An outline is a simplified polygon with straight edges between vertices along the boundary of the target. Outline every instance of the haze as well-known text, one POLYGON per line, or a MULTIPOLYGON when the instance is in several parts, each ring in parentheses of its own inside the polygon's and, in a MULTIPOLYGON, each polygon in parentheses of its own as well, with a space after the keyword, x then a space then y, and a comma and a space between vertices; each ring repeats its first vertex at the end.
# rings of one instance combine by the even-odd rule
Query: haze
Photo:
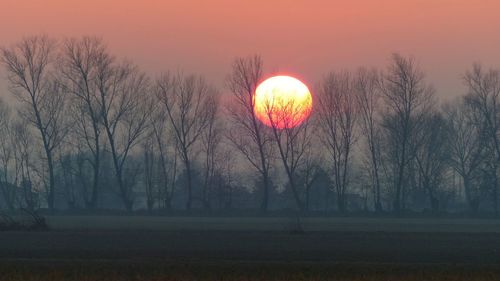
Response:
POLYGON ((232 61, 235 57, 258 53, 262 55, 268 72, 278 71, 293 74, 303 78, 309 84, 315 84, 328 71, 357 67, 361 65, 385 67, 392 52, 414 56, 437 90, 439 96, 445 98, 461 95, 465 91, 460 80, 461 75, 473 62, 478 61, 488 66, 500 66, 500 37, 498 33, 500 22, 497 12, 500 7, 500 1, 404 1, 396 0, 374 1, 294 1, 276 0, 232 1, 228 0, 206 1, 164 1, 146 0, 142 1, 56 0, 3 0, 0 12, 0 44, 7 45, 17 41, 24 36, 42 33, 58 38, 67 36, 94 35, 102 37, 108 44, 112 53, 132 59, 144 69, 153 74, 170 69, 181 69, 202 74, 221 88, 232 61))
POLYGON ((0 281, 194 280, 381 281, 437 280, 476 281, 500 280, 500 0, 29 0, 0 0, 0 281))

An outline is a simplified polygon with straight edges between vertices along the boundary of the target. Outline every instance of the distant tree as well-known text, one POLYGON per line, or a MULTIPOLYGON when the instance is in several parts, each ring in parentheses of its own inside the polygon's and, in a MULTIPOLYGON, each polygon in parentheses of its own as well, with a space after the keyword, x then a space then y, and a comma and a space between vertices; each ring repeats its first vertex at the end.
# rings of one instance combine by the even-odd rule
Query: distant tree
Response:
POLYGON ((13 163, 15 160, 15 151, 14 146, 16 141, 13 132, 13 121, 12 112, 10 109, 8 104, 2 99, 0 99, 0 189, 7 208, 11 210, 15 208, 17 196, 16 180, 18 175, 16 167, 13 163))
POLYGON ((221 122, 218 117, 218 108, 219 104, 217 97, 211 99, 207 105, 209 114, 207 117, 207 125, 201 136, 202 142, 202 150, 204 154, 203 173, 202 201, 206 209, 211 209, 210 198, 210 192, 214 189, 216 178, 218 171, 218 162, 224 160, 219 158, 222 157, 221 152, 222 130, 223 130, 221 122))
POLYGON ((461 98, 457 101, 446 106, 444 110, 449 131, 450 159, 450 165, 458 174, 462 179, 465 194, 465 198, 468 204, 469 208, 473 213, 477 212, 480 202, 479 175, 480 170, 486 150, 485 146, 489 139, 483 138, 481 126, 476 125, 473 109, 470 104, 461 98))
POLYGON ((359 111, 360 132, 365 138, 368 150, 367 161, 369 174, 371 178, 371 184, 374 196, 374 204, 376 213, 383 211, 381 196, 381 154, 381 127, 380 129, 381 101, 382 95, 379 83, 380 73, 376 70, 360 69, 357 74, 355 83, 355 87, 357 103, 356 105, 359 111))
POLYGON ((156 204, 160 208, 164 208, 168 210, 172 208, 171 206, 176 184, 178 164, 177 162, 178 154, 178 150, 176 146, 175 139, 169 127, 169 121, 162 104, 155 104, 149 121, 148 132, 143 139, 142 144, 144 159, 143 171, 146 196, 146 200, 148 211, 151 212, 156 204))
POLYGON ((442 206, 440 204, 440 194, 443 193, 450 155, 450 148, 449 129, 442 115, 438 112, 426 114, 423 126, 416 134, 418 145, 415 159, 420 183, 428 195, 431 204, 431 208, 434 213, 438 212, 442 206))
POLYGON ((328 153, 328 162, 331 166, 331 174, 333 187, 337 196, 337 204, 338 210, 342 212, 346 211, 346 194, 349 186, 350 172, 350 162, 354 143, 356 139, 355 132, 355 125, 357 120, 358 114, 356 106, 356 95, 354 79, 350 73, 345 72, 343 73, 331 73, 322 81, 318 94, 318 120, 320 131, 319 137, 328 153))
POLYGON ((235 160, 233 147, 229 146, 223 146, 220 150, 218 154, 217 160, 215 164, 214 175, 214 186, 216 190, 216 197, 220 208, 229 209, 233 208, 233 195, 235 188, 236 183, 235 176, 235 160))
POLYGON ((262 60, 260 56, 253 56, 245 58, 238 58, 233 62, 232 71, 227 80, 227 84, 232 95, 232 99, 227 106, 231 123, 230 127, 226 136, 235 149, 240 152, 252 167, 257 171, 260 176, 263 188, 262 193, 262 198, 260 207, 261 211, 266 212, 269 206, 269 196, 271 187, 270 174, 271 164, 274 153, 272 143, 272 137, 268 128, 256 118, 254 108, 254 97, 255 91, 262 78, 262 60))
POLYGON ((28 120, 21 119, 14 123, 12 129, 12 136, 15 140, 14 145, 15 168, 18 175, 18 179, 15 184, 20 186, 22 191, 20 206, 29 210, 33 210, 39 207, 40 204, 39 199, 39 190, 36 189, 36 182, 37 172, 33 163, 34 161, 34 139, 27 125, 28 120))
POLYGON ((309 146, 305 148, 304 158, 301 164, 298 169, 298 181, 303 188, 305 194, 304 199, 304 210, 310 210, 311 194, 311 190, 314 185, 319 179, 323 171, 321 165, 324 159, 321 150, 318 149, 318 145, 312 140, 309 146))
POLYGON ((78 204, 78 192, 77 187, 75 183, 77 177, 76 176, 74 156, 71 152, 61 152, 61 155, 59 157, 59 169, 57 170, 58 174, 58 182, 66 198, 69 209, 73 209, 77 208, 78 204))
POLYGON ((497 196, 498 182, 498 160, 495 152, 494 143, 490 141, 484 143, 484 148, 485 152, 483 156, 479 172, 479 181, 477 182, 480 195, 483 196, 490 200, 493 211, 496 216, 498 216, 498 200, 497 196))
POLYGON ((104 130, 106 134, 112 158, 116 181, 118 185, 120 196, 125 207, 130 212, 133 208, 133 185, 137 179, 137 163, 127 161, 133 148, 137 145, 146 130, 152 109, 153 103, 151 96, 150 82, 144 73, 143 73, 135 66, 127 62, 117 64, 110 58, 104 60, 100 60, 97 70, 97 87, 99 92, 98 103, 98 107, 104 130))
POLYGON ((155 204, 160 194, 158 181, 157 174, 155 173, 157 161, 155 153, 155 139, 150 135, 146 135, 142 144, 143 151, 144 157, 143 170, 143 180, 145 189, 147 210, 151 214, 153 210, 155 204))
POLYGON ((488 173, 492 178, 492 195, 495 213, 498 214, 498 169, 500 161, 500 73, 497 69, 483 70, 482 66, 478 64, 474 64, 471 70, 467 71, 464 76, 464 81, 468 91, 466 96, 466 100, 475 112, 475 125, 483 130, 483 135, 489 142, 482 144, 487 147, 491 147, 491 152, 494 157, 494 161, 489 161, 489 169, 488 173))
POLYGON ((80 163, 82 169, 89 164, 91 168, 90 183, 86 178, 81 178, 81 182, 85 204, 87 208, 95 208, 98 200, 99 176, 102 145, 102 136, 101 108, 99 102, 99 92, 98 83, 99 67, 110 61, 111 59, 102 40, 91 37, 84 37, 80 39, 71 38, 64 41, 60 66, 61 80, 71 97, 71 116, 74 120, 72 134, 75 138, 74 141, 82 144, 73 144, 84 150, 79 152, 80 156, 84 157, 84 161, 80 163))
POLYGON ((423 119, 429 111, 429 108, 434 105, 434 90, 426 82, 424 78, 424 74, 415 64, 414 60, 410 58, 406 58, 398 54, 394 54, 390 66, 380 81, 381 83, 382 95, 385 102, 386 108, 383 118, 383 125, 386 143, 385 146, 388 155, 389 168, 392 180, 393 192, 393 209, 397 214, 403 207, 404 188, 407 183, 409 171, 409 163, 415 158, 415 146, 413 143, 415 134, 418 130, 422 123, 423 119))
POLYGON ((184 76, 180 74, 173 76, 169 74, 165 74, 156 81, 156 95, 159 100, 164 106, 170 124, 177 143, 177 148, 184 165, 186 176, 187 197, 186 209, 190 210, 192 206, 193 196, 193 150, 200 140, 205 129, 209 124, 210 118, 212 114, 214 99, 217 92, 215 88, 207 84, 203 78, 194 75, 184 76))
POLYGON ((52 76, 55 47, 55 42, 45 36, 34 36, 25 38, 15 45, 9 48, 5 47, 1 48, 1 60, 6 68, 9 85, 12 92, 22 104, 19 114, 28 121, 38 131, 43 147, 48 173, 48 183, 45 181, 48 208, 55 209, 55 168, 54 151, 61 143, 67 132, 67 127, 64 117, 66 98, 61 86, 52 76))
POLYGON ((152 116, 151 135, 154 141, 153 148, 156 147, 157 160, 156 167, 158 181, 160 186, 158 191, 159 193, 159 198, 163 204, 163 207, 167 209, 171 209, 177 179, 178 165, 178 154, 177 139, 172 132, 169 126, 169 121, 166 113, 161 104, 157 104, 152 116))

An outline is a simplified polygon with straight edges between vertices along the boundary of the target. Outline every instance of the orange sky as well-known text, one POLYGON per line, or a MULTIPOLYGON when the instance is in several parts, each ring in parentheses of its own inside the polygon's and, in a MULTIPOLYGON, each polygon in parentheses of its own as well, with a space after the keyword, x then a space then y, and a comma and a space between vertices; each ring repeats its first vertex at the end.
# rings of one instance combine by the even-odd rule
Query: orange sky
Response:
POLYGON ((328 71, 357 67, 361 65, 374 66, 385 66, 391 53, 395 51, 414 56, 442 97, 456 96, 464 92, 460 79, 461 73, 475 61, 480 61, 489 66, 500 66, 500 1, 444 0, 355 0, 347 1, 293 0, 217 0, 211 1, 168 0, 0 0, 0 45, 9 45, 25 35, 44 33, 57 37, 65 36, 96 35, 103 37, 115 55, 129 57, 152 74, 165 70, 178 69, 203 74, 217 85, 221 87, 234 57, 257 53, 263 56, 267 71, 280 71, 295 74, 303 78, 308 85, 313 85, 328 71))

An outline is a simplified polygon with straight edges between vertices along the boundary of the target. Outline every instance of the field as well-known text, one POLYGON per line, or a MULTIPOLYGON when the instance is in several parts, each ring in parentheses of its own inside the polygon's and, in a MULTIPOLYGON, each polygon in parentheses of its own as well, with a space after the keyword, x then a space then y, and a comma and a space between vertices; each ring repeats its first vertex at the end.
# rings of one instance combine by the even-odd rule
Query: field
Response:
POLYGON ((316 218, 300 219, 304 231, 299 231, 296 218, 202 218, 119 216, 111 217, 55 216, 47 218, 51 231, 37 232, 0 232, 0 268, 1 280, 223 280, 321 280, 500 280, 500 223, 495 220, 355 218, 316 218))
MULTIPOLYGON (((52 230, 154 230, 175 231, 190 230, 194 231, 207 230, 236 231, 287 231, 297 227, 297 218, 293 217, 173 217, 151 216, 48 216, 47 221, 52 230)), ((487 232, 500 233, 500 220, 490 219, 453 219, 401 218, 375 218, 341 217, 314 217, 312 218, 300 218, 299 221, 304 230, 308 232, 324 231, 329 232, 437 232, 483 233, 487 232)))
POLYGON ((227 280, 242 281, 318 281, 322 280, 349 281, 436 281, 440 280, 451 281, 497 281, 500 274, 500 268, 490 266, 472 267, 468 266, 434 265, 362 265, 340 264, 296 264, 292 263, 266 264, 236 264, 232 263, 224 264, 188 264, 184 263, 168 264, 162 263, 158 264, 100 263, 66 263, 34 264, 25 262, 21 263, 0 265, 1 280, 6 281, 135 281, 196 281, 200 280, 215 281, 227 280))

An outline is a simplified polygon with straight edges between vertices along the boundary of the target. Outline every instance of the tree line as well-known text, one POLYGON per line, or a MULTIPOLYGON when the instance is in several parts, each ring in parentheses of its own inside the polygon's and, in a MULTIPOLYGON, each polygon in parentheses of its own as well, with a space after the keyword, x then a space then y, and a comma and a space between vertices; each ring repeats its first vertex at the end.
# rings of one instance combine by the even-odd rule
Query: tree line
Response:
POLYGON ((385 69, 365 68, 327 73, 312 89, 313 109, 310 117, 298 125, 280 126, 291 120, 290 115, 300 114, 300 104, 279 105, 270 103, 265 106, 272 123, 268 127, 255 117, 253 94, 265 76, 261 56, 237 57, 230 67, 224 86, 218 89, 201 76, 182 72, 165 72, 154 77, 148 75, 131 61, 117 58, 111 54, 102 39, 92 37, 70 38, 57 41, 46 36, 32 36, 0 49, 0 56, 9 90, 16 101, 0 101, 0 205, 6 209, 123 209, 130 211, 141 207, 150 211, 180 209, 228 209, 247 208, 265 212, 271 209, 288 208, 300 210, 333 210, 341 213, 359 209, 378 213, 428 210, 435 213, 453 210, 474 213, 481 211, 498 213, 498 173, 500 161, 500 71, 475 64, 463 74, 464 95, 450 102, 442 103, 437 99, 435 91, 413 58, 394 53, 385 69))

